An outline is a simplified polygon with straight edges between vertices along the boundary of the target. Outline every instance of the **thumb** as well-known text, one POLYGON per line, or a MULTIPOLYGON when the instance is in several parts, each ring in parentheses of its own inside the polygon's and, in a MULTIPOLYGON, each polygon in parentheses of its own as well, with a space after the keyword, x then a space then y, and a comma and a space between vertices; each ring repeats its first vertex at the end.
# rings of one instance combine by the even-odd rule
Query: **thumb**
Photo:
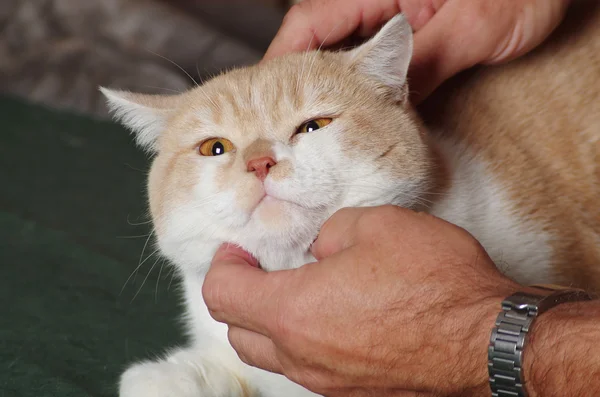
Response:
POLYGON ((263 334, 267 333, 268 326, 265 322, 264 314, 270 301, 269 297, 273 294, 273 289, 277 287, 272 281, 273 277, 258 268, 258 261, 248 253, 235 245, 226 244, 219 248, 214 257, 203 284, 202 291, 203 297, 211 315, 215 320, 263 334))

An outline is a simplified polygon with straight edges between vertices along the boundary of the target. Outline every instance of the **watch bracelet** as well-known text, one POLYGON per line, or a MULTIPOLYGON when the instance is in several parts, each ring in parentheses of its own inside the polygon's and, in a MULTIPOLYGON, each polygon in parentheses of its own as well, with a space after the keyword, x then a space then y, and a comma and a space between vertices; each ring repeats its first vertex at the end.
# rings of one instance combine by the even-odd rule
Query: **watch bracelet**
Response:
POLYGON ((518 292, 505 299, 502 303, 502 310, 497 317, 492 331, 488 348, 488 363, 489 383, 492 393, 492 397, 528 397, 525 389, 522 369, 523 357, 523 351, 528 333, 531 325, 537 316, 545 311, 562 303, 594 299, 591 295, 581 289, 569 289, 557 286, 531 286, 541 292, 540 296, 521 292, 518 292))
POLYGON ((522 365, 523 348, 525 344, 525 338, 528 330, 536 315, 522 314, 512 310, 508 310, 500 313, 497 318, 495 324, 490 340, 490 344, 488 348, 488 362, 489 382, 493 397, 527 397, 523 384, 522 365))

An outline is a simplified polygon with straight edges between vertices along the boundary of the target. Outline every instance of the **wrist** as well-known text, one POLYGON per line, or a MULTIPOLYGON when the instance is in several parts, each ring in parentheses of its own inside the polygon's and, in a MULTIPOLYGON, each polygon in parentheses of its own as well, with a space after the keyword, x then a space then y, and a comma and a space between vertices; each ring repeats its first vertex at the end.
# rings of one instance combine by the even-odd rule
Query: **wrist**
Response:
MULTIPOLYGON (((600 301, 589 301, 566 302, 541 311, 531 324, 525 338, 521 363, 521 377, 525 390, 529 397, 580 397, 586 395, 600 395, 600 381, 590 382, 591 379, 600 379, 600 346, 597 342, 600 338, 600 301)), ((501 304, 496 296, 496 307, 491 320, 489 315, 483 318, 488 325, 488 339, 495 324, 495 319, 500 311, 501 304)), ((491 389, 487 380, 477 389, 472 391, 468 396, 491 396, 491 389)), ((505 298, 517 291, 538 296, 541 291, 527 287, 519 286, 516 290, 506 294, 505 298)), ((483 376, 478 372, 478 378, 483 376)), ((485 370, 487 376, 487 364, 485 370)))
MULTIPOLYGON (((481 314, 479 331, 474 334, 473 343, 470 350, 472 352, 473 362, 475 366, 470 373, 472 376, 469 382, 464 384, 470 387, 455 396, 472 397, 491 396, 490 379, 490 375, 488 367, 489 358, 488 353, 492 331, 496 325, 496 321, 499 315, 502 311, 503 303, 508 297, 518 292, 534 295, 539 295, 541 290, 513 283, 509 283, 498 290, 494 295, 481 301, 481 305, 484 311, 479 313, 481 314)), ((527 358, 529 342, 531 331, 527 334, 523 354, 527 358)), ((538 323, 540 317, 536 317, 532 324, 538 323)), ((524 374, 528 372, 523 363, 522 368, 524 374)), ((544 312, 542 316, 547 315, 544 312)), ((535 397, 531 395, 528 397, 535 397)))
POLYGON ((523 373, 525 381, 525 387, 530 397, 563 397, 591 395, 596 395, 600 392, 598 382, 594 385, 590 380, 597 379, 600 374, 600 359, 597 346, 600 335, 598 324, 600 317, 600 301, 567 303, 554 307, 542 315, 533 323, 523 357, 523 373))
POLYGON ((477 308, 471 308, 469 309, 472 320, 472 332, 469 344, 465 347, 463 355, 465 360, 471 363, 472 365, 464 369, 464 376, 462 379, 462 387, 450 395, 459 397, 474 397, 491 396, 489 383, 488 360, 488 348, 490 341, 490 336, 496 320, 502 307, 502 302, 509 296, 519 291, 528 291, 528 288, 507 280, 506 282, 494 288, 492 293, 476 302, 477 308))

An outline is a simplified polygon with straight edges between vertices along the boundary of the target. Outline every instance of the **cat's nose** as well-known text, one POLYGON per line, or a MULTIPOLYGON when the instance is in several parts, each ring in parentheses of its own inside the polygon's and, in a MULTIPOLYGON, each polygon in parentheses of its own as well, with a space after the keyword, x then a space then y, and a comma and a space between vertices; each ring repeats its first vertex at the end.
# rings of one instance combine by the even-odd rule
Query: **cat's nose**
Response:
POLYGON ((271 167, 277 164, 275 160, 271 157, 267 156, 249 160, 247 164, 247 172, 254 172, 258 179, 262 181, 266 178, 271 167))

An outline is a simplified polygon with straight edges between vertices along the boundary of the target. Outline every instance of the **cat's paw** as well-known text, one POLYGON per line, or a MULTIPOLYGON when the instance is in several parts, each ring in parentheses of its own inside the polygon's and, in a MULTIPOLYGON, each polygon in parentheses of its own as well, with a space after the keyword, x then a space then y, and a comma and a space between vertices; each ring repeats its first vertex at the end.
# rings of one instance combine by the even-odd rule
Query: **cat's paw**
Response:
POLYGON ((170 361, 146 362, 133 365, 121 376, 119 397, 253 397, 257 395, 242 380, 230 373, 224 368, 218 366, 188 362, 174 362, 170 361))

